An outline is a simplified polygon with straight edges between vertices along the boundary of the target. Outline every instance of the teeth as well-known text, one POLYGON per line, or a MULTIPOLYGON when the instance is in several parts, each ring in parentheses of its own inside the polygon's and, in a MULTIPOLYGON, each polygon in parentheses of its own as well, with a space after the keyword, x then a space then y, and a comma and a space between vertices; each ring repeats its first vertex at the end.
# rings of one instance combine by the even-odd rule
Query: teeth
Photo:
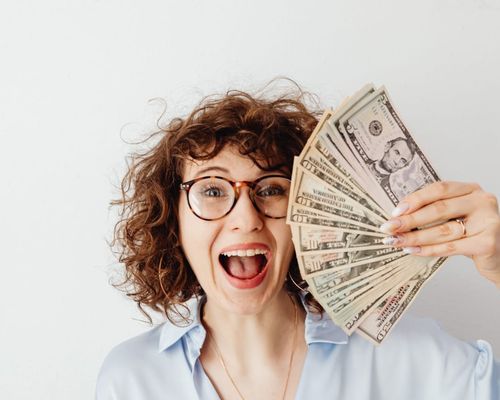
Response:
POLYGON ((266 250, 260 249, 249 249, 245 250, 237 250, 226 252, 224 252, 221 254, 227 257, 236 256, 242 257, 246 256, 248 257, 257 255, 262 254, 266 254, 267 252, 266 250))

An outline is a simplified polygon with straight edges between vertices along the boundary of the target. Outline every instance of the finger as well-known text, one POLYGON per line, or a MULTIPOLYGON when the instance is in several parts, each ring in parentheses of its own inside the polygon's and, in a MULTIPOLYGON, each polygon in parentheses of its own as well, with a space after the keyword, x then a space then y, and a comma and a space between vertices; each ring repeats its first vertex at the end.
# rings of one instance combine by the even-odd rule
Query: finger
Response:
POLYGON ((464 228, 462 224, 456 220, 452 220, 439 225, 428 228, 405 233, 401 233, 394 236, 388 236, 382 240, 384 244, 396 247, 410 247, 423 246, 444 243, 460 239, 460 238, 464 237, 464 229, 467 230, 464 220, 464 228))
POLYGON ((395 217, 405 214, 411 213, 429 204, 442 199, 446 199, 463 196, 472 193, 473 191, 481 189, 479 185, 475 183, 469 183, 446 181, 440 181, 431 184, 405 197, 393 211, 391 215, 395 217))
POLYGON ((415 211, 415 212, 403 215, 399 217, 390 219, 380 227, 381 231, 387 233, 392 233, 407 232, 413 229, 435 223, 469 215, 474 211, 477 206, 472 200, 470 195, 466 195, 459 197, 436 201, 415 211))
POLYGON ((449 242, 432 245, 423 246, 405 247, 403 249, 405 253, 420 256, 443 257, 447 256, 460 255, 470 256, 474 255, 480 245, 480 240, 476 239, 479 237, 467 237, 461 239, 449 242))

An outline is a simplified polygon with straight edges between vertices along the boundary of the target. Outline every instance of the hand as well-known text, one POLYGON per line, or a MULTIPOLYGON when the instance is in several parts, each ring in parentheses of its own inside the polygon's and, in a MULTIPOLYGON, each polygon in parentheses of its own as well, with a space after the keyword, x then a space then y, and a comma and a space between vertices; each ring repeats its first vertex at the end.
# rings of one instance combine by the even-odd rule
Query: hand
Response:
POLYGON ((440 256, 463 255, 471 258, 480 274, 500 287, 500 218, 497 198, 492 194, 483 191, 479 185, 474 183, 446 182, 442 181, 431 184, 411 194, 402 200, 393 212, 393 218, 381 226, 382 232, 393 235, 384 239, 384 243, 397 247, 403 247, 406 252, 414 255, 425 256, 440 256), (411 229, 428 226, 424 229, 416 230, 411 229), (462 218, 463 225, 455 220, 462 218))

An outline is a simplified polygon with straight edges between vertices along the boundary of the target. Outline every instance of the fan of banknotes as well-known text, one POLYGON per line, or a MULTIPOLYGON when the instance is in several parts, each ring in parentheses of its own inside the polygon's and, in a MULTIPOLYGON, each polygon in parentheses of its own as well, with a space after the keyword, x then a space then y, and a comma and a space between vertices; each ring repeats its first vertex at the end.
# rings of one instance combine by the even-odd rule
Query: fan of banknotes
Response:
POLYGON ((301 153, 294 161, 291 191, 286 222, 291 226, 293 239, 301 275, 309 285, 308 289, 333 320, 349 335, 356 332, 377 344, 381 343, 404 313, 422 287, 443 263, 445 258, 411 256, 400 249, 385 245, 382 239, 388 235, 380 232, 380 225, 389 219, 389 215, 402 198, 426 185, 439 180, 437 175, 403 123, 384 87, 375 89, 373 85, 366 85, 334 111, 329 110, 325 112, 301 153))

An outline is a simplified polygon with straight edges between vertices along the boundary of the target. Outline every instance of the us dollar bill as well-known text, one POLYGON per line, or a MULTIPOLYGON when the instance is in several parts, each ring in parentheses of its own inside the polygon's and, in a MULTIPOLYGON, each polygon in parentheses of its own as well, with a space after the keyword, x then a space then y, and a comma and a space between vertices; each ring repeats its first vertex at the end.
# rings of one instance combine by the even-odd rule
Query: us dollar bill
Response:
POLYGON ((389 333, 424 285, 429 279, 441 266, 445 262, 446 258, 442 257, 434 260, 428 263, 427 267, 419 271, 407 281, 403 284, 393 289, 388 296, 384 297, 371 313, 363 321, 357 328, 357 332, 374 343, 379 345, 389 333))
POLYGON ((298 205, 316 210, 320 213, 336 220, 353 223, 368 230, 373 230, 379 227, 382 222, 379 218, 368 209, 361 206, 348 197, 325 187, 324 181, 309 173, 300 166, 294 172, 295 176, 293 178, 295 182, 294 191, 291 200, 298 205))
POLYGON ((356 305, 355 301, 359 302, 360 297, 363 296, 363 302, 369 302, 374 299, 373 290, 381 288, 382 284, 386 284, 389 285, 389 281, 397 276, 406 270, 405 266, 403 262, 393 262, 389 263, 389 268, 385 268, 379 273, 375 274, 367 279, 357 279, 345 282, 346 283, 324 293, 322 297, 326 300, 329 307, 334 313, 338 313, 347 306, 352 307, 356 305))
POLYGON ((311 145, 322 153, 325 158, 333 168, 337 169, 347 176, 365 193, 370 193, 369 197, 371 197, 371 180, 364 170, 360 170, 357 166, 357 160, 354 155, 342 154, 339 149, 338 143, 343 143, 343 138, 341 133, 337 130, 336 125, 338 122, 338 118, 332 118, 327 120, 323 129, 318 133, 316 141, 311 145))
POLYGON ((378 236, 374 236, 367 234, 359 234, 351 233, 339 230, 328 229, 324 229, 320 227, 313 227, 297 225, 292 225, 291 228, 296 250, 298 254, 306 253, 313 254, 318 251, 343 252, 356 251, 389 247, 382 243, 382 238, 378 236))
MULTIPOLYGON (((346 333, 350 335, 359 325, 374 309, 378 304, 390 291, 394 289, 394 285, 398 283, 392 279, 387 282, 387 286, 385 290, 375 292, 372 291, 369 299, 365 299, 356 310, 349 310, 349 312, 342 315, 342 319, 338 316, 337 321, 338 323, 346 333)), ((417 271, 423 264, 419 258, 408 256, 407 258, 398 260, 398 261, 394 263, 398 265, 399 271, 406 270, 407 274, 403 276, 399 275, 402 280, 406 282, 406 276, 416 273, 407 271, 413 267, 413 271, 417 271)))
POLYGON ((353 316, 357 314, 365 308, 366 304, 369 304, 396 286, 401 284, 410 278, 418 267, 416 264, 412 264, 412 260, 409 260, 405 268, 400 268, 388 276, 377 279, 362 287, 362 290, 355 291, 352 295, 345 297, 339 302, 336 299, 326 303, 330 314, 340 326, 345 326, 347 321, 353 316))
POLYGON ((366 85, 335 110, 326 110, 301 153, 294 162, 286 223, 290 225, 300 272, 309 285, 309 290, 333 320, 349 335, 356 331, 375 343, 380 343, 392 329, 419 291, 445 259, 418 257, 406 254, 400 249, 384 245, 379 226, 389 219, 389 214, 402 198, 428 184, 440 179, 421 150, 416 144, 394 107, 385 88, 375 89, 373 85, 366 85))
MULTIPOLYGON (((368 215, 373 215, 376 220, 386 220, 385 216, 379 212, 378 207, 371 203, 367 197, 360 194, 341 184, 322 171, 316 166, 310 163, 307 168, 299 165, 294 167, 294 173, 298 175, 298 171, 307 171, 310 175, 314 175, 325 187, 329 191, 345 198, 351 203, 355 204, 359 207, 365 209, 368 215)), ((295 183, 295 177, 291 176, 295 183)))
MULTIPOLYGON (((326 119, 325 124, 329 124, 336 125, 332 122, 339 119, 354 108, 368 96, 375 92, 374 84, 367 84, 358 91, 345 102, 343 106, 339 108, 326 119)), ((331 139, 324 144, 332 143, 330 148, 335 148, 338 155, 345 161, 345 165, 349 165, 351 170, 356 171, 356 165, 350 162, 354 159, 350 157, 350 150, 344 141, 337 135, 333 135, 328 139, 331 139)), ((312 142, 316 140, 322 130, 318 129, 313 136, 312 142)))
POLYGON ((314 165, 318 159, 317 154, 312 153, 316 151, 324 157, 318 165, 322 167, 329 167, 334 169, 342 176, 346 177, 349 181, 347 186, 356 186, 361 192, 365 192, 363 186, 359 184, 359 180, 356 171, 349 165, 333 142, 330 136, 333 114, 326 110, 321 120, 299 156, 301 164, 305 161, 311 161, 309 158, 313 157, 312 162, 314 165), (326 140, 330 145, 322 143, 326 140))
MULTIPOLYGON (((306 145, 298 158, 304 167, 320 177, 331 175, 324 180, 328 183, 331 183, 332 175, 336 174, 342 177, 350 179, 353 185, 357 187, 358 192, 361 196, 352 198, 357 202, 360 198, 364 202, 368 201, 375 212, 383 218, 387 217, 386 211, 367 193, 377 186, 370 186, 371 181, 367 175, 363 177, 364 171, 359 169, 353 169, 353 160, 356 161, 353 156, 348 157, 350 161, 346 161, 335 144, 335 139, 339 134, 334 126, 338 119, 329 112, 325 112, 325 114, 318 125, 321 125, 320 129, 315 130, 313 137, 306 145), (309 154, 311 148, 318 150, 324 157, 328 164, 318 168, 318 164, 311 159, 309 154), (327 168, 334 173, 324 173, 327 168), (311 168, 311 165, 315 165, 316 169, 311 168)), ((339 188, 334 182, 332 186, 342 191, 348 195, 352 192, 356 194, 356 190, 350 189, 346 192, 342 184, 339 188)), ((343 145, 347 148, 347 144, 343 145)))
POLYGON ((309 285, 309 289, 315 296, 323 298, 326 294, 339 288, 344 288, 351 284, 355 284, 363 280, 376 278, 378 276, 391 269, 400 267, 403 263, 394 261, 400 259, 400 256, 396 256, 375 262, 373 262, 347 269, 343 269, 309 278, 307 281, 309 285))
POLYGON ((311 226, 322 227, 326 229, 334 229, 346 232, 360 234, 369 234, 380 237, 384 237, 387 236, 376 229, 370 230, 362 228, 356 224, 334 220, 320 213, 298 205, 292 202, 291 201, 287 217, 287 224, 295 224, 299 226, 311 226))
MULTIPOLYGON (((352 179, 350 175, 344 170, 337 167, 338 163, 332 165, 329 160, 318 150, 318 141, 311 146, 312 147, 305 148, 299 160, 300 165, 307 170, 310 170, 313 165, 321 174, 317 177, 321 179, 323 174, 327 176, 330 181, 334 181, 343 186, 348 190, 355 192, 363 197, 367 197, 369 195, 357 183, 356 181, 352 179)), ((330 155, 330 159, 334 159, 330 155)))
POLYGON ((303 254, 297 254, 298 262, 304 279, 305 279, 336 270, 349 268, 381 260, 396 255, 403 255, 404 253, 401 249, 393 248, 386 248, 382 249, 368 250, 357 252, 332 253, 328 252, 313 255, 303 254))
POLYGON ((408 255, 396 254, 390 257, 341 270, 342 274, 335 277, 335 282, 329 282, 323 281, 322 285, 318 286, 315 281, 317 277, 310 278, 311 284, 318 296, 327 299, 335 296, 339 293, 353 292, 353 289, 359 288, 367 282, 375 280, 391 271, 395 271, 405 265, 404 259, 409 259, 408 255))
POLYGON ((302 156, 307 161, 314 160, 316 151, 322 156, 322 160, 326 160, 326 164, 333 172, 335 174, 341 177, 350 184, 354 191, 357 191, 375 206, 378 211, 378 215, 385 217, 387 216, 386 212, 380 206, 369 192, 368 187, 361 185, 362 180, 357 172, 351 169, 350 166, 342 162, 340 155, 335 147, 328 146, 327 142, 331 142, 331 135, 334 135, 330 131, 328 123, 324 128, 325 132, 320 132, 317 139, 307 151, 309 151, 302 156))
POLYGON ((413 192, 431 183, 438 181, 439 177, 425 156, 416 143, 397 112, 388 95, 386 89, 382 87, 373 93, 364 104, 359 105, 348 112, 339 122, 338 126, 345 134, 345 138, 348 146, 355 155, 362 169, 368 173, 372 179, 381 188, 389 202, 388 206, 392 207, 397 205, 401 199, 413 192))
POLYGON ((361 296, 365 296, 365 302, 370 300, 366 300, 366 295, 371 294, 374 289, 378 289, 380 284, 385 282, 402 269, 401 263, 393 263, 388 267, 372 275, 358 279, 353 279, 348 281, 344 284, 323 293, 321 298, 326 304, 330 312, 337 313, 346 307, 349 307, 353 301, 357 299, 361 296))
MULTIPOLYGON (((329 154, 329 161, 317 148, 322 148, 317 141, 313 147, 305 148, 302 155, 297 162, 302 168, 318 178, 323 184, 327 185, 355 201, 362 199, 362 203, 369 204, 365 206, 374 217, 379 220, 386 220, 386 216, 384 212, 376 202, 362 189, 359 186, 349 175, 345 175, 343 170, 339 168, 337 162, 330 164, 330 160, 336 160, 329 154), (352 195, 355 195, 354 199, 352 195)), ((300 167, 294 166, 294 170, 300 167)))

